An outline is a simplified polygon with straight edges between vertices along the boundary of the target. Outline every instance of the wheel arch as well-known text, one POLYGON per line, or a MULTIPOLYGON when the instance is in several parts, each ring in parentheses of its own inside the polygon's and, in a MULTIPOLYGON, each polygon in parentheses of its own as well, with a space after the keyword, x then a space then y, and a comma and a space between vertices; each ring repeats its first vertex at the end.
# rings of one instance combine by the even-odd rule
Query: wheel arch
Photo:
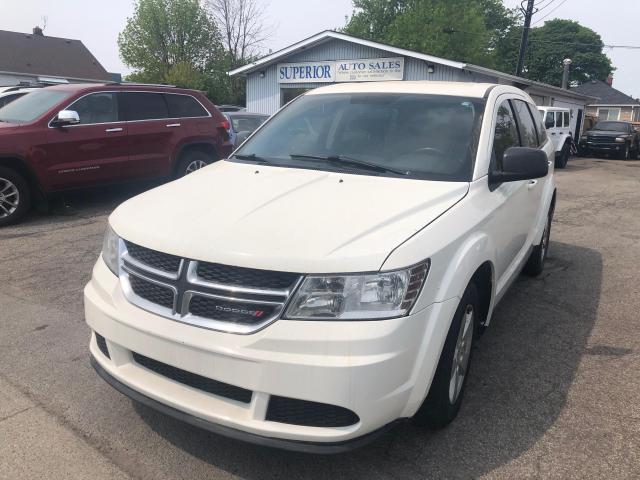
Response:
POLYGON ((182 157, 187 153, 193 151, 199 151, 203 152, 209 156, 215 161, 219 160, 221 158, 216 145, 212 142, 204 140, 192 141, 180 145, 175 154, 172 164, 172 173, 175 174, 182 157))
POLYGON ((44 200, 45 196, 42 186, 35 172, 21 156, 12 156, 0 156, 0 166, 12 169, 14 170, 24 177, 31 191, 32 198, 40 200, 44 200))

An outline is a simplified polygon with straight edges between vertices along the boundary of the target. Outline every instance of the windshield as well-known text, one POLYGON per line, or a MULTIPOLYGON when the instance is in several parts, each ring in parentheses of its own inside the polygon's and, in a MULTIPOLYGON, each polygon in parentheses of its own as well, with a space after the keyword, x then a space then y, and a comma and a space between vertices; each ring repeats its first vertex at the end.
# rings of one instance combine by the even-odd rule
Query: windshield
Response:
POLYGON ((593 130, 612 131, 628 131, 627 124, 623 122, 614 122, 606 121, 604 122, 598 122, 593 128, 593 130))
POLYGON ((235 132, 252 132, 256 130, 269 116, 244 116, 230 115, 229 117, 235 132))
POLYGON ((38 118, 45 113, 62 100, 71 94, 63 91, 42 89, 37 91, 32 92, 8 104, 0 109, 0 121, 12 123, 28 123, 38 118))
POLYGON ((351 93, 347 94, 334 94, 304 95, 293 102, 270 120, 235 153, 234 157, 249 161, 260 160, 279 166, 334 170, 393 176, 401 175, 411 178, 451 181, 469 181, 471 177, 484 105, 481 99, 448 96, 390 93, 351 93))

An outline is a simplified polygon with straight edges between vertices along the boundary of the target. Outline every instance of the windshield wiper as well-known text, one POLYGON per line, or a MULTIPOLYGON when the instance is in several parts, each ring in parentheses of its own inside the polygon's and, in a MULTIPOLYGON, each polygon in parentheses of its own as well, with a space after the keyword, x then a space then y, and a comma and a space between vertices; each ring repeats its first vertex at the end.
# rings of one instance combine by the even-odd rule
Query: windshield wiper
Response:
POLYGON ((410 172, 392 168, 362 160, 348 156, 340 155, 323 156, 319 155, 301 154, 294 153, 289 156, 294 157, 315 159, 329 162, 341 166, 348 166, 363 167, 370 170, 385 173, 393 173, 398 175, 407 176, 410 172))
POLYGON ((233 157, 242 160, 246 160, 255 161, 263 163, 273 163, 263 157, 258 156, 254 153, 250 153, 252 154, 234 154, 233 157))

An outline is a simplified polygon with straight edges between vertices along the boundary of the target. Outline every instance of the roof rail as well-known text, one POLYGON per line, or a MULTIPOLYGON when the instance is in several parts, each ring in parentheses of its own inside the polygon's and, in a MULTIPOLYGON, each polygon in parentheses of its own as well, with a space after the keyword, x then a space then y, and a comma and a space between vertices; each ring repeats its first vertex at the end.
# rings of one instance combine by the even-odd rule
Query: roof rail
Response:
POLYGON ((176 85, 157 83, 153 83, 131 82, 123 81, 119 82, 117 81, 113 81, 111 82, 106 82, 106 84, 111 85, 123 85, 144 86, 149 86, 168 87, 177 88, 177 86, 176 85))

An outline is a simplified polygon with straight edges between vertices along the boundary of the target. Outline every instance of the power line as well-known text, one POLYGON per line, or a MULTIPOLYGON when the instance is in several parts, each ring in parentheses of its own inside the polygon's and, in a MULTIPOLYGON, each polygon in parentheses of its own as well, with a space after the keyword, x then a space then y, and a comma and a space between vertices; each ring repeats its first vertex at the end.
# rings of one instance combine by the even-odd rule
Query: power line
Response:
MULTIPOLYGON (((640 49, 640 45, 626 45, 604 44, 600 44, 596 43, 592 44, 576 42, 571 42, 547 40, 542 40, 531 38, 528 42, 537 43, 541 43, 563 45, 579 46, 590 47, 596 47, 612 49, 620 48, 623 49, 634 49, 632 50, 640 49)), ((451 33, 449 34, 457 33, 467 35, 480 36, 484 37, 485 35, 480 33, 474 32, 463 31, 450 28, 443 29, 444 33, 451 33)))
POLYGON ((532 24, 535 25, 537 24, 546 18, 563 5, 568 0, 562 0, 560 4, 559 4, 554 8, 547 13, 547 14, 540 18, 535 22, 532 24))
POLYGON ((539 12, 547 8, 556 2, 558 0, 548 0, 546 4, 542 6, 539 6, 539 4, 534 5, 536 9, 534 13, 534 14, 539 12))

